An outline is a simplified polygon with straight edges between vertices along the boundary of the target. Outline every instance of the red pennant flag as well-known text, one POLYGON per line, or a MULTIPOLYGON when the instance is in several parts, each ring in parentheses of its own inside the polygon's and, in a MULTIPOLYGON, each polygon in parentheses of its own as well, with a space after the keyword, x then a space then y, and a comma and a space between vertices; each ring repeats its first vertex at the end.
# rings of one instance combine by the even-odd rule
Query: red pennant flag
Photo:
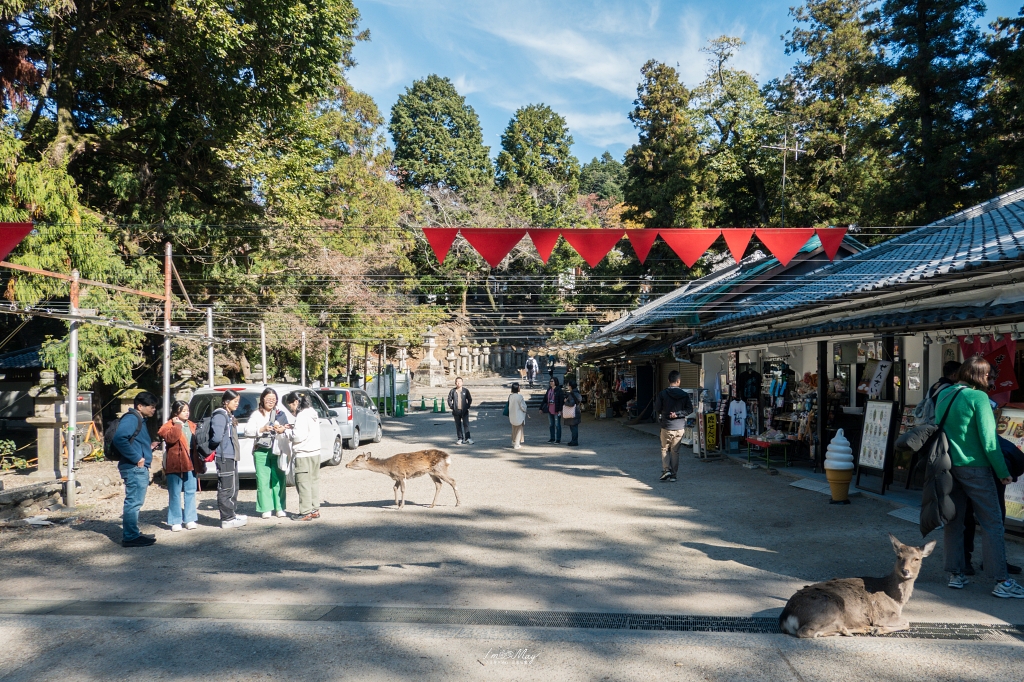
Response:
POLYGON ((742 260, 750 240, 754 232, 754 228, 727 228, 721 230, 722 234, 731 253, 735 261, 738 263, 742 260))
POLYGON ((756 234, 761 241, 779 261, 785 267, 806 243, 815 232, 814 228, 756 228, 756 234))
POLYGON ((462 235, 476 250, 492 268, 498 266, 504 258, 519 242, 525 234, 527 230, 519 229, 489 228, 471 228, 461 230, 462 235))
POLYGON ((33 228, 33 223, 0 223, 0 260, 5 259, 14 248, 30 233, 33 228))
POLYGON ((644 263, 658 235, 658 229, 654 228, 648 228, 646 229, 634 229, 626 231, 629 240, 641 264, 644 263))
POLYGON ((560 231, 562 236, 592 268, 596 266, 618 242, 626 231, 622 229, 568 229, 560 231))
POLYGON ((544 264, 547 264, 551 254, 558 241, 560 231, 556 229, 528 229, 527 231, 536 249, 544 264))
POLYGON ((683 261, 688 267, 692 267, 717 239, 721 233, 721 229, 702 229, 684 228, 682 229, 660 229, 659 233, 661 237, 683 261))
POLYGON ((459 232, 459 228, 423 228, 422 230, 426 239, 432 248, 439 262, 443 264, 446 257, 459 232))
POLYGON ((844 238, 848 228, 843 228, 836 228, 816 229, 815 231, 829 260, 833 261, 844 238))

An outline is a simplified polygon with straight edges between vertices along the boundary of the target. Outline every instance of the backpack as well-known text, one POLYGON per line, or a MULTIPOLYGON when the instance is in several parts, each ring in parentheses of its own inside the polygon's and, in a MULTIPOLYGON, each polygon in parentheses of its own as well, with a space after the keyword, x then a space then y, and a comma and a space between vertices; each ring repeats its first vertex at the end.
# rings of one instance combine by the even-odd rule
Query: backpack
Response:
POLYGON ((936 430, 927 440, 920 451, 926 466, 926 474, 922 494, 922 500, 919 521, 922 538, 933 530, 951 522, 956 517, 956 508, 950 496, 954 483, 951 472, 952 464, 949 454, 949 442, 943 427, 950 411, 963 389, 959 389, 951 400, 936 430))
MULTIPOLYGON (((222 408, 218 408, 209 416, 202 419, 197 426, 197 428, 192 440, 191 448, 195 454, 192 460, 201 459, 205 462, 211 462, 215 460, 216 452, 210 445, 210 436, 212 424, 212 416, 219 411, 227 412, 222 408)), ((230 427, 231 422, 229 414, 228 425, 230 427)))
POLYGON ((144 421, 140 413, 131 407, 126 413, 116 418, 109 423, 104 431, 104 458, 108 461, 119 462, 124 459, 121 454, 114 445, 114 437, 122 419, 129 414, 134 414, 137 420, 137 426, 132 436, 130 437, 129 442, 133 444, 143 428, 144 421))

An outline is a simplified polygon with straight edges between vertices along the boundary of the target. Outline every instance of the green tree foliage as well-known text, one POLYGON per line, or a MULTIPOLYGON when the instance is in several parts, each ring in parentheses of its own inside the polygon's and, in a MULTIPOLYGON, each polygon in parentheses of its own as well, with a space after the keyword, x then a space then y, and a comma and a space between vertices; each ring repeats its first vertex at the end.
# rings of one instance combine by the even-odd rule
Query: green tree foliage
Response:
POLYGON ((974 166, 974 176, 978 177, 985 196, 997 194, 1024 185, 1024 10, 1021 17, 999 18, 993 25, 994 32, 987 37, 986 50, 991 66, 990 78, 984 90, 983 103, 984 116, 982 125, 987 134, 982 154, 974 166))
POLYGON ((885 0, 871 15, 873 35, 882 54, 880 76, 883 82, 890 85, 905 84, 905 89, 895 101, 886 125, 893 131, 884 151, 897 159, 893 174, 899 181, 886 197, 890 214, 901 224, 923 224, 965 207, 977 198, 970 172, 970 157, 979 137, 974 112, 978 110, 984 68, 981 36, 976 24, 985 9, 981 0, 885 0))
POLYGON ((596 195, 598 199, 618 203, 623 200, 623 186, 627 177, 625 166, 606 151, 600 158, 594 157, 592 161, 582 166, 580 176, 580 193, 584 195, 596 195))
POLYGON ((493 169, 489 156, 489 148, 484 145, 478 117, 474 110, 457 91, 449 79, 432 74, 424 79, 415 81, 398 99, 392 108, 389 130, 395 145, 394 163, 403 174, 402 181, 405 186, 415 188, 441 184, 456 190, 489 185, 493 180, 493 169))
POLYGON ((627 151, 625 159, 627 178, 623 188, 624 201, 629 206, 625 216, 647 227, 665 227, 700 224, 700 193, 698 133, 689 107, 692 94, 681 82, 675 68, 652 60, 643 65, 634 108, 628 117, 639 130, 639 141, 627 151))

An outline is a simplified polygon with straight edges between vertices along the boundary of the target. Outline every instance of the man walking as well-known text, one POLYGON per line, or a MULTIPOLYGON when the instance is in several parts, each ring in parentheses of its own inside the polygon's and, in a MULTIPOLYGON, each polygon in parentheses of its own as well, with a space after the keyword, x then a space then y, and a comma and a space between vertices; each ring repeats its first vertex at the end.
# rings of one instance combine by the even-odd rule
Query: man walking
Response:
POLYGON ((144 503, 150 479, 150 469, 152 461, 152 453, 158 443, 151 440, 145 420, 155 415, 158 399, 150 392, 142 392, 135 397, 134 407, 121 417, 114 434, 112 444, 119 457, 118 470, 125 486, 125 495, 122 518, 123 533, 122 547, 143 547, 153 545, 156 541, 155 536, 141 533, 138 524, 139 512, 144 503))
POLYGON ((679 462, 679 449, 681 445, 687 415, 693 412, 693 407, 688 393, 680 388, 680 372, 673 370, 668 375, 669 387, 658 394, 653 407, 655 414, 659 415, 662 470, 660 481, 676 482, 679 462))
POLYGON ((529 387, 533 388, 534 380, 539 372, 539 365, 535 356, 529 356, 526 362, 526 370, 529 387))
POLYGON ((463 387, 463 380, 460 376, 455 379, 455 386, 448 395, 447 401, 455 421, 457 436, 457 444, 474 444, 470 436, 469 425, 469 412, 472 402, 472 398, 469 390, 463 387))

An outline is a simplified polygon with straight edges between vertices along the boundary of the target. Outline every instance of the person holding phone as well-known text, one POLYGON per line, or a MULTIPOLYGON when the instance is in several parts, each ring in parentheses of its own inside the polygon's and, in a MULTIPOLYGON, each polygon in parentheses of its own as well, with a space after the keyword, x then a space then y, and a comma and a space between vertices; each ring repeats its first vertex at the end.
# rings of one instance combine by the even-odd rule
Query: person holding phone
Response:
POLYGON ((278 436, 286 431, 288 421, 283 410, 278 405, 278 396, 275 390, 268 387, 260 395, 258 409, 254 411, 245 426, 244 436, 255 439, 253 455, 257 486, 257 496, 256 509, 263 519, 270 519, 274 515, 281 518, 286 517, 286 472, 282 472, 278 467, 278 456, 280 452, 278 436))

